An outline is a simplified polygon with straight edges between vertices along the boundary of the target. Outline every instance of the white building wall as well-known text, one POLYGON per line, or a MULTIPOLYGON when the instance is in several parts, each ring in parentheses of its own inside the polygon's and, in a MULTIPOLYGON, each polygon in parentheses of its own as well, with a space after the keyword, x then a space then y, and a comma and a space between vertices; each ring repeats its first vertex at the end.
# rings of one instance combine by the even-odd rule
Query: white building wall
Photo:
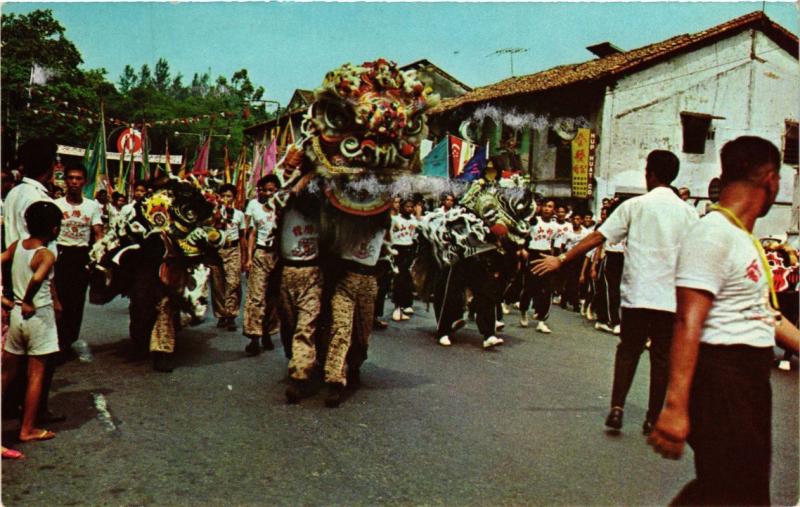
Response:
MULTIPOLYGON (((706 197, 709 180, 719 175, 718 151, 725 142, 744 134, 765 137, 782 149, 785 119, 797 119, 800 106, 800 67, 794 58, 759 31, 748 31, 676 58, 621 79, 607 94, 603 109, 604 119, 601 134, 601 154, 596 172, 599 198, 612 194, 619 188, 644 187, 644 160, 652 149, 668 149, 681 159, 681 171, 674 185, 689 187, 693 196, 706 197), (712 121, 715 139, 706 141, 705 154, 687 154, 682 152, 682 138, 681 111, 709 114, 726 118, 712 121), (764 60, 750 59, 751 47, 755 49, 756 56, 764 60)), ((782 169, 782 188, 777 200, 782 203, 763 220, 757 230, 758 234, 783 233, 789 228, 794 182, 795 167, 785 165, 782 169)))

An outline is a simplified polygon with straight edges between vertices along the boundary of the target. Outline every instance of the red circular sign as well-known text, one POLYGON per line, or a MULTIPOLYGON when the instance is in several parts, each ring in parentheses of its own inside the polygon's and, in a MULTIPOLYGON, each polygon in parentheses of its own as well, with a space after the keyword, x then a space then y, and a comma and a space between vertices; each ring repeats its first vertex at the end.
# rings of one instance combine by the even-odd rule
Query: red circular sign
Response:
POLYGON ((139 131, 132 128, 127 128, 120 133, 117 142, 117 147, 119 152, 134 153, 141 151, 142 145, 142 139, 141 134, 139 131))

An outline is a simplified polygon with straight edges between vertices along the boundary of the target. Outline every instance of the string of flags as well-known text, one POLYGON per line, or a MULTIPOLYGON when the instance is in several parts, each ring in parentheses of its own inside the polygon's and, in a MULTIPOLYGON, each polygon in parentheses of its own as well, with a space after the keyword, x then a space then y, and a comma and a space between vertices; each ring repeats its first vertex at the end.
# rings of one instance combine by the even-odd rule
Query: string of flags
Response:
MULTIPOLYGON (((132 122, 112 117, 105 117, 105 123, 117 126, 131 126, 139 128, 158 126, 161 125, 188 125, 208 120, 221 118, 224 119, 232 119, 243 115, 244 111, 224 111, 216 113, 211 113, 180 118, 150 121, 145 123, 139 122, 132 122)), ((78 121, 85 121, 91 124, 99 121, 99 117, 95 111, 80 106, 74 105, 72 107, 79 112, 77 113, 70 111, 58 111, 43 107, 34 107, 29 110, 35 114, 45 114, 67 118, 74 119, 78 121)), ((33 89, 32 94, 44 97, 48 100, 48 105, 55 105, 64 108, 70 107, 69 101, 59 101, 53 96, 49 96, 41 91, 33 89)))
MULTIPOLYGON (((111 117, 105 118, 105 123, 117 126, 131 126, 137 128, 160 126, 167 125, 188 125, 208 120, 221 118, 226 119, 230 119, 238 117, 240 112, 226 112, 212 113, 188 117, 165 120, 159 120, 142 123, 143 122, 131 122, 111 117)), ((92 125, 100 120, 97 115, 89 113, 83 115, 71 112, 58 111, 42 107, 33 107, 29 111, 34 114, 43 114, 73 119, 79 121, 84 121, 92 125)), ((77 108, 82 112, 86 111, 85 108, 77 108)))

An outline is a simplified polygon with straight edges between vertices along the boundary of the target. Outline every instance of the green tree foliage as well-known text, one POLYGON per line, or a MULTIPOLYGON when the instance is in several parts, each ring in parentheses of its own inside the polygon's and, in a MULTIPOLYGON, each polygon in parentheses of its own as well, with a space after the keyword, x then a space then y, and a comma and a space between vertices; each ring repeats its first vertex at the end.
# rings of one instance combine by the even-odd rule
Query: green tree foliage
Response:
POLYGON ((3 41, 0 83, 2 90, 2 115, 4 154, 12 157, 13 151, 5 151, 33 136, 51 134, 61 143, 86 143, 97 127, 65 117, 33 114, 38 108, 59 109, 76 111, 78 107, 97 109, 100 97, 117 95, 116 89, 104 79, 105 69, 85 71, 79 69, 82 59, 78 49, 64 36, 64 28, 54 19, 50 10, 36 10, 26 15, 3 14, 0 23, 3 41), (43 69, 48 78, 46 84, 30 86, 31 74, 33 66, 43 69))
POLYGON ((160 57, 155 66, 155 70, 154 83, 156 87, 160 92, 165 93, 167 90, 170 83, 170 71, 168 62, 160 57))
POLYGON ((153 86, 154 83, 153 80, 149 65, 145 64, 141 68, 139 75, 138 82, 139 86, 148 88, 153 86))
POLYGON ((123 93, 128 93, 132 88, 136 87, 138 81, 138 77, 135 72, 132 66, 126 65, 124 68, 123 72, 118 81, 119 90, 123 93))
MULTIPOLYGON (((82 59, 78 49, 65 37, 64 29, 48 10, 37 10, 25 15, 2 15, 3 46, 2 85, 3 100, 2 121, 4 140, 14 144, 18 131, 20 143, 33 136, 52 135, 59 143, 85 147, 96 132, 99 124, 57 116, 33 114, 39 107, 77 113, 79 106, 98 113, 101 98, 104 104, 106 119, 113 118, 140 125, 145 121, 152 124, 148 131, 152 153, 162 153, 168 139, 171 155, 187 153, 190 163, 202 138, 210 132, 219 135, 230 135, 229 139, 213 138, 210 162, 212 167, 223 168, 223 146, 227 143, 231 159, 236 157, 244 140, 243 129, 250 125, 266 121, 270 116, 261 105, 250 104, 263 98, 265 88, 253 85, 246 69, 212 79, 210 70, 194 74, 189 85, 184 84, 184 76, 180 73, 172 75, 169 63, 161 57, 154 64, 144 63, 137 72, 132 65, 126 65, 115 85, 107 81, 105 69, 81 70, 82 59), (34 93, 28 98, 29 80, 33 63, 51 71, 51 77, 45 85, 33 85, 34 93), (233 113, 215 119, 164 125, 155 122, 166 120, 193 118, 222 112, 233 113), (249 118, 244 118, 242 112, 246 109, 250 111, 249 118)), ((108 148, 115 152, 117 135, 121 128, 107 124, 108 148)))

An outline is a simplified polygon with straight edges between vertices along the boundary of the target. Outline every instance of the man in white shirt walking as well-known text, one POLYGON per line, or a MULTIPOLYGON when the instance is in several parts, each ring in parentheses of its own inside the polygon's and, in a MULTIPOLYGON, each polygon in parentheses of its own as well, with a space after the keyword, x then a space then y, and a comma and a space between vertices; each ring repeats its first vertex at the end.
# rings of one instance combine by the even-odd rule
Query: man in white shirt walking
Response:
POLYGON ((585 253, 606 241, 614 243, 627 239, 621 288, 622 298, 621 339, 616 352, 610 412, 606 420, 606 426, 615 432, 621 429, 625 401, 633 380, 640 356, 649 337, 651 367, 648 411, 643 426, 643 433, 650 434, 663 404, 667 378, 667 363, 676 307, 674 278, 677 259, 677 249, 684 234, 697 219, 696 214, 668 186, 678 176, 679 160, 672 152, 654 149, 648 156, 645 171, 648 193, 625 201, 613 212, 599 229, 591 233, 573 248, 557 257, 547 257, 535 263, 534 273, 542 273, 552 271, 573 260, 582 260, 585 253))
POLYGON ((776 199, 780 182, 780 152, 770 142, 760 138, 745 136, 726 143, 721 152, 722 188, 719 206, 693 226, 680 248, 676 274, 677 296, 677 317, 670 359, 669 385, 664 408, 648 442, 665 457, 676 459, 681 456, 686 440, 693 447, 696 476, 672 502, 677 505, 770 505, 771 419, 771 389, 769 379, 776 339, 784 347, 797 352, 800 332, 779 314, 768 262, 759 242, 751 233, 756 219, 766 214, 776 199))
MULTIPOLYGON (((544 276, 535 276, 526 266, 524 276, 524 286, 520 299, 520 327, 529 327, 528 311, 532 303, 534 316, 539 322, 536 329, 540 332, 549 334, 551 331, 546 322, 549 316, 551 307, 554 278, 552 275, 544 276)), ((546 200, 540 208, 536 224, 532 226, 530 239, 527 247, 528 259, 532 261, 553 253, 553 242, 558 230, 558 224, 552 219, 556 203, 552 200, 546 200)))
POLYGON ((62 316, 58 323, 59 346, 64 360, 67 351, 79 338, 89 279, 89 273, 87 269, 91 242, 100 240, 103 236, 103 225, 100 206, 96 201, 83 197, 83 188, 86 181, 86 171, 84 166, 68 166, 64 175, 67 190, 65 196, 54 201, 62 213, 62 223, 60 233, 56 241, 58 252, 54 273, 55 286, 63 307, 62 316))
POLYGON ((218 212, 218 226, 224 235, 223 243, 218 251, 222 265, 212 263, 211 269, 213 313, 218 320, 217 327, 232 331, 236 330, 235 320, 238 316, 240 311, 242 266, 247 260, 247 244, 245 236, 244 213, 232 206, 236 197, 236 187, 230 184, 222 185, 219 193, 222 203, 218 212))

